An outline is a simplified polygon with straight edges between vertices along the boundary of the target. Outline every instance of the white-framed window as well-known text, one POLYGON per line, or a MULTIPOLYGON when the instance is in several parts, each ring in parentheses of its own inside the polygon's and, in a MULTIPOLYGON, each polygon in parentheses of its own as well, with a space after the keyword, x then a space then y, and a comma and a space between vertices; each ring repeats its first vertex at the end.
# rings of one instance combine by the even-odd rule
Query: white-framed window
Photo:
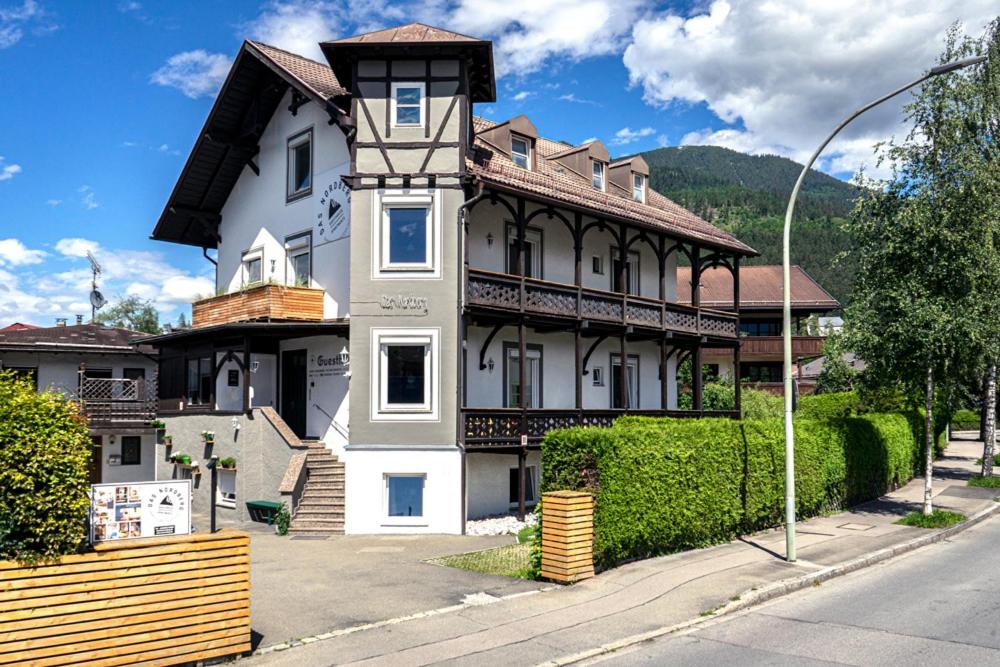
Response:
POLYGON ((408 190, 404 191, 380 191, 376 193, 375 219, 373 223, 373 278, 440 278, 440 198, 435 196, 434 191, 424 190, 418 191, 408 190))
POLYGON ((426 483, 426 475, 421 473, 385 473, 384 478, 384 497, 383 502, 385 519, 392 523, 408 523, 413 522, 422 523, 424 514, 424 494, 426 483))
POLYGON ((597 275, 604 275, 604 267, 603 256, 596 255, 592 257, 592 272, 597 275))
POLYGON ((593 187, 604 192, 605 186, 605 166, 603 162, 596 160, 592 161, 592 179, 593 187))
POLYGON ((595 367, 591 369, 592 379, 592 385, 598 387, 604 386, 604 378, 603 367, 595 367))
POLYGON ((626 293, 634 295, 640 295, 640 254, 634 250, 627 253, 625 271, 625 283, 627 290, 622 290, 621 279, 621 261, 620 252, 617 247, 612 246, 610 250, 611 262, 611 274, 610 279, 611 291, 619 293, 626 293))
POLYGON ((621 354, 612 354, 610 368, 611 377, 609 382, 611 394, 611 406, 615 409, 636 409, 639 404, 639 392, 638 381, 639 359, 637 355, 628 355, 626 371, 626 390, 625 394, 626 404, 622 404, 619 388, 621 380, 621 354))
MULTIPOLYGON (((525 471, 525 497, 526 505, 533 505, 536 503, 537 481, 537 466, 526 466, 525 471)), ((513 467, 509 469, 509 505, 514 506, 519 505, 520 472, 518 467, 513 467)))
POLYGON ((511 157, 513 162, 520 167, 527 169, 531 169, 531 144, 529 139, 513 135, 511 137, 511 157))
POLYGON ((391 89, 391 110, 394 127, 421 127, 425 124, 424 111, 425 84, 421 82, 393 82, 391 89))
MULTIPOLYGON (((525 404, 527 408, 537 409, 542 407, 543 382, 542 375, 542 345, 529 345, 526 350, 525 367, 525 404)), ((519 351, 518 343, 506 342, 504 346, 505 365, 504 369, 505 385, 505 407, 519 407, 521 398, 519 351)))
POLYGON ((263 253, 262 249, 245 252, 242 259, 241 276, 241 282, 242 286, 246 287, 258 285, 263 282, 263 253))
POLYGON ((372 328, 372 421, 431 421, 439 419, 439 329, 372 328))
MULTIPOLYGON (((525 231, 523 253, 522 257, 525 276, 538 279, 542 278, 543 235, 541 229, 534 227, 528 227, 525 231)), ((517 227, 512 222, 508 222, 506 226, 507 244, 507 259, 506 263, 507 273, 517 275, 518 271, 517 262, 517 240, 518 236, 517 227)))
POLYGON ((286 237, 285 248, 287 260, 286 273, 286 284, 292 286, 307 287, 311 286, 311 232, 286 237))
POLYGON ((633 199, 638 202, 645 203, 645 178, 644 174, 632 173, 632 185, 633 199))
POLYGON ((313 153, 312 128, 289 138, 287 152, 287 201, 292 201, 310 195, 312 191, 312 169, 313 153))

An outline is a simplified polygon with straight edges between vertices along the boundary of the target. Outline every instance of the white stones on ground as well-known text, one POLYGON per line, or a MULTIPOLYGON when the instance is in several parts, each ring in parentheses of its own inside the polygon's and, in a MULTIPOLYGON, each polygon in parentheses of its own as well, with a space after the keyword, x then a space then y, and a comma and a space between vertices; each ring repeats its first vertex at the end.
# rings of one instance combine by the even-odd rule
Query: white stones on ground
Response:
POLYGON ((466 534, 473 536, 483 536, 516 534, 526 526, 537 524, 537 514, 526 514, 525 521, 519 521, 516 515, 498 515, 475 520, 466 521, 466 534))
POLYGON ((475 606, 481 606, 498 602, 502 599, 501 598, 484 592, 479 592, 477 593, 465 595, 462 601, 462 605, 475 606))

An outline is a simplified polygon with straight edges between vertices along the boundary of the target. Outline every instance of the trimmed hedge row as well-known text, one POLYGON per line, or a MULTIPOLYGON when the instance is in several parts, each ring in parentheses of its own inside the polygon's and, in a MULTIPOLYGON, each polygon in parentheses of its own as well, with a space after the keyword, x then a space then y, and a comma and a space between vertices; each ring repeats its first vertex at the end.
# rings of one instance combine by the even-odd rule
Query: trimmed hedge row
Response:
MULTIPOLYGON (((595 565, 609 567, 626 560, 642 558, 728 541, 736 536, 781 524, 783 517, 784 475, 783 421, 779 419, 748 420, 623 417, 611 428, 574 428, 549 432, 542 448, 543 490, 588 489, 595 493, 595 565)), ((807 517, 874 498, 909 481, 919 468, 922 434, 920 415, 874 414, 835 420, 796 419, 797 515, 807 517)))
POLYGON ((974 410, 962 409, 955 412, 951 420, 951 426, 953 430, 979 430, 981 425, 980 414, 974 410))

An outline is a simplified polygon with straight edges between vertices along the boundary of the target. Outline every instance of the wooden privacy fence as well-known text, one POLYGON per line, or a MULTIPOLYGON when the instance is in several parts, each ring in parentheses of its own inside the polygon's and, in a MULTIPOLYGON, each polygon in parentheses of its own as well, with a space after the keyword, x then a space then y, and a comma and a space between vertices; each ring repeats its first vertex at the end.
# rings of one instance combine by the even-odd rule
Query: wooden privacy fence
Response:
POLYGON ((97 545, 92 552, 64 557, 58 563, 27 567, 11 561, 0 561, 0 665, 29 665, 41 667, 60 665, 170 665, 250 652, 250 568, 249 535, 234 530, 167 538, 148 538, 97 545))
POLYGON ((542 495, 542 557, 541 574, 544 578, 564 583, 570 583, 594 577, 593 556, 593 496, 588 493, 573 491, 557 491, 542 495))

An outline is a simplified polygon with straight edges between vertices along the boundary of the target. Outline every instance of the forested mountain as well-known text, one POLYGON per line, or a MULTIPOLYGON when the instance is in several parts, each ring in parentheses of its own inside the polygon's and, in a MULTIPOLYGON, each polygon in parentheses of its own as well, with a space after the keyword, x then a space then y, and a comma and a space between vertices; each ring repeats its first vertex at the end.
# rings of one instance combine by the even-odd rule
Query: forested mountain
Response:
MULTIPOLYGON (((753 264, 780 264, 783 218, 789 194, 803 166, 789 159, 772 155, 749 155, 721 147, 705 146, 660 148, 642 154, 650 167, 650 186, 707 220, 731 233, 760 252, 761 256, 747 261, 753 264)), ((841 230, 841 220, 849 214, 857 191, 856 187, 817 171, 811 171, 804 183, 797 202, 792 232, 792 263, 800 265, 842 303, 846 304, 856 269, 849 257, 837 258, 851 247, 850 237, 841 230)))

